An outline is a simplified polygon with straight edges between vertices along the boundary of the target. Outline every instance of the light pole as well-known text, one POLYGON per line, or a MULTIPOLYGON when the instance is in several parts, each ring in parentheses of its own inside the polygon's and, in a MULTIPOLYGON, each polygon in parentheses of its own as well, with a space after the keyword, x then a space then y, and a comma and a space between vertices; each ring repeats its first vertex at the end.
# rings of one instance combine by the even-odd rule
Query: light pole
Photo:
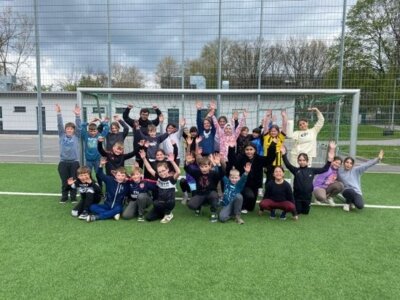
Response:
POLYGON ((396 77, 394 80, 393 95, 392 109, 391 122, 391 130, 394 132, 395 127, 394 124, 395 108, 396 96, 397 80, 400 80, 400 77, 396 77))

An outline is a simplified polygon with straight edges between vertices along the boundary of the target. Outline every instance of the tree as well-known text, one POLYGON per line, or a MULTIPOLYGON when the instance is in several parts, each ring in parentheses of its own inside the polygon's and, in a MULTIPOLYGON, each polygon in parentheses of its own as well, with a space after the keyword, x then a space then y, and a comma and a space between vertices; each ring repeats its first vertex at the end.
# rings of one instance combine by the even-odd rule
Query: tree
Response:
MULTIPOLYGON (((32 19, 25 15, 17 13, 14 13, 10 7, 5 7, 0 14, 0 71, 5 76, 16 76, 23 65, 27 65, 27 61, 34 49, 34 44, 31 39, 33 30, 33 23, 32 19)), ((22 82, 16 83, 21 86, 22 82)))
POLYGON ((181 87, 181 72, 180 67, 176 61, 172 56, 167 56, 161 60, 157 66, 156 75, 156 83, 162 88, 176 88, 181 87))
POLYGON ((140 70, 134 66, 127 66, 120 64, 113 64, 112 69, 112 87, 129 88, 139 88, 144 87, 144 76, 140 70))

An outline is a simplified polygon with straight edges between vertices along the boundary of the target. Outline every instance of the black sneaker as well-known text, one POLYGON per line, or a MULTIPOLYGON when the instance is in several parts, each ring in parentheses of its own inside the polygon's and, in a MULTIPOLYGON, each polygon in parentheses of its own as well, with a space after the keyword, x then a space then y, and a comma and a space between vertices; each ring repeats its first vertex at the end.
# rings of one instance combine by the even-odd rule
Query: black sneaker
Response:
POLYGON ((65 199, 61 198, 59 202, 61 204, 66 204, 67 203, 67 199, 65 199))
POLYGON ((283 211, 280 216, 280 220, 284 221, 285 219, 286 221, 286 212, 283 211))
POLYGON ((78 219, 82 220, 86 220, 88 216, 88 213, 85 211, 84 211, 79 215, 78 219))
POLYGON ((275 210, 271 210, 270 215, 270 219, 276 219, 276 215, 275 210))
POLYGON ((214 223, 218 221, 218 218, 216 213, 212 213, 210 218, 210 222, 214 223))
POLYGON ((77 204, 78 202, 76 198, 72 198, 71 201, 72 204, 77 204))

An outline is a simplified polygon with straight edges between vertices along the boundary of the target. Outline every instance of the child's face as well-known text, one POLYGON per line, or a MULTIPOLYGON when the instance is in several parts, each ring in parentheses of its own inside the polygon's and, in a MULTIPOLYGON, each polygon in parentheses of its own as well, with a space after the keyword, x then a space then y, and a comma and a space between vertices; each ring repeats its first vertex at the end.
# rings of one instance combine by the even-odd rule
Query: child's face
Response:
POLYGON ((245 148, 245 155, 249 158, 253 158, 255 154, 256 150, 253 147, 249 146, 245 148))
POLYGON ((203 125, 204 129, 207 130, 211 129, 211 124, 208 120, 204 120, 203 125))
POLYGON ((75 132, 75 129, 72 127, 66 127, 65 130, 65 134, 69 137, 73 136, 75 132))
POLYGON ((269 132, 270 134, 270 136, 275 137, 277 137, 279 133, 277 129, 275 128, 271 128, 269 132))
POLYGON ((258 138, 260 135, 260 134, 256 132, 252 132, 252 135, 254 139, 258 138))
POLYGON ((239 181, 240 177, 239 175, 235 174, 230 174, 229 179, 232 184, 235 184, 239 181))
POLYGON ((118 172, 115 174, 115 178, 118 183, 122 183, 124 182, 126 178, 126 174, 124 173, 118 172))
POLYGON ((306 167, 308 164, 308 160, 307 160, 302 156, 301 155, 298 159, 298 163, 300 167, 306 167))
POLYGON ((176 129, 172 126, 169 126, 166 128, 166 132, 169 134, 173 133, 175 130, 176 129))
POLYGON ((352 169, 353 165, 353 162, 349 159, 345 161, 344 164, 344 168, 345 170, 349 170, 352 169))
POLYGON ((141 173, 139 172, 133 172, 135 173, 131 174, 131 180, 135 182, 140 182, 141 178, 141 173))
POLYGON ((149 136, 153 138, 156 137, 156 130, 149 130, 148 132, 149 136))
POLYGON ((115 134, 119 132, 119 128, 117 126, 113 125, 111 127, 111 131, 114 135, 115 134))
POLYGON ((339 169, 342 163, 340 160, 334 160, 331 164, 331 166, 332 168, 337 170, 338 169, 339 169))
POLYGON ((232 135, 232 127, 230 126, 225 126, 224 129, 224 134, 228 136, 232 135))
POLYGON ((83 183, 89 183, 91 182, 91 178, 89 173, 83 173, 81 174, 80 174, 77 176, 79 180, 83 183))
POLYGON ((162 178, 167 178, 169 175, 169 170, 163 166, 159 166, 161 167, 157 167, 157 172, 159 177, 162 178))
POLYGON ((163 161, 165 158, 165 156, 163 152, 159 151, 157 151, 156 154, 155 159, 158 161, 163 161))
POLYGON ((240 136, 246 137, 248 135, 248 131, 249 130, 245 129, 243 130, 242 130, 240 134, 242 135, 240 136))
POLYGON ((299 120, 298 126, 301 131, 307 130, 308 128, 308 122, 303 120, 301 120, 300 122, 299 120))
POLYGON ((196 131, 192 131, 191 133, 190 131, 190 134, 192 138, 196 138, 198 133, 196 131))
POLYGON ((203 164, 199 166, 200 168, 201 173, 203 174, 207 174, 209 173, 211 169, 211 165, 209 164, 203 164))
POLYGON ((116 155, 120 155, 123 154, 124 149, 119 146, 113 146, 112 151, 113 149, 113 153, 116 155))
POLYGON ((89 136, 94 137, 98 134, 98 130, 96 129, 89 129, 89 136))
POLYGON ((226 126, 227 120, 226 122, 225 118, 220 118, 218 121, 219 126, 222 128, 224 128, 225 124, 226 126))
POLYGON ((186 156, 186 160, 189 164, 190 163, 194 162, 195 158, 194 157, 191 153, 188 153, 186 156))
POLYGON ((284 178, 284 173, 281 168, 275 168, 274 171, 273 175, 276 180, 280 180, 284 178))

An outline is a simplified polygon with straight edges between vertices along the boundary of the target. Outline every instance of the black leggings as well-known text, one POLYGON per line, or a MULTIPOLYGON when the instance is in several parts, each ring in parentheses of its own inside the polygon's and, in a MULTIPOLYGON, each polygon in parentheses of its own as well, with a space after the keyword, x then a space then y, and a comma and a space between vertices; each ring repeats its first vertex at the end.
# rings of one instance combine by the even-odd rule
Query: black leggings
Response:
POLYGON ((241 194, 243 195, 243 202, 242 209, 244 210, 253 211, 255 207, 256 202, 258 193, 258 188, 245 187, 242 192, 241 194))
POLYGON ((346 203, 349 204, 354 204, 356 208, 361 209, 363 209, 364 205, 364 201, 361 195, 356 192, 352 189, 345 189, 342 193, 343 197, 346 199, 346 203))

